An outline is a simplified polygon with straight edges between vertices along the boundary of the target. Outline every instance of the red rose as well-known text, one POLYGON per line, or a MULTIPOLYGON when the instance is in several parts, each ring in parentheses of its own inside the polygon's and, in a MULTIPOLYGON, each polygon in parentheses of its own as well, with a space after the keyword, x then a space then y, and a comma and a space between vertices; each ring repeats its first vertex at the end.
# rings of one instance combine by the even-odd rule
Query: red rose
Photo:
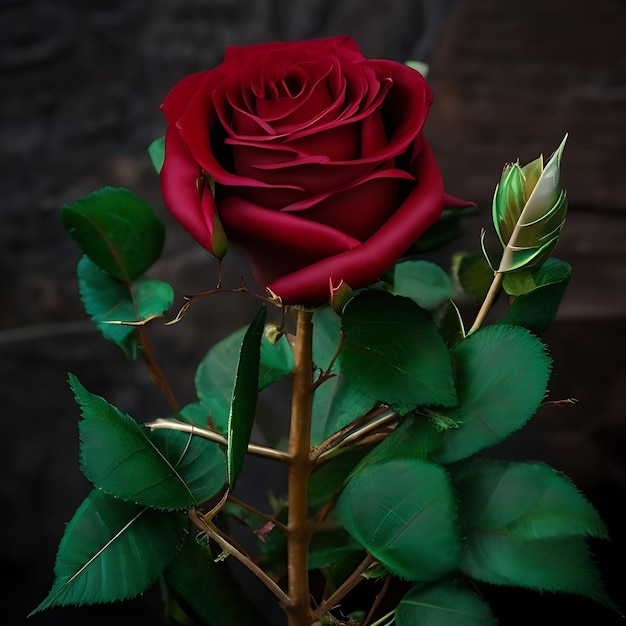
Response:
POLYGON ((225 235, 243 248, 257 281, 288 304, 318 305, 329 299, 329 283, 337 285, 342 279, 355 289, 375 282, 440 215, 445 201, 440 172, 421 131, 431 100, 431 91, 420 73, 398 62, 365 59, 351 37, 337 37, 319 40, 229 47, 221 66, 185 77, 169 92, 162 106, 168 124, 161 178, 164 201, 173 215, 205 248, 221 259, 227 247, 225 235), (215 182, 215 199, 211 192, 209 174, 215 182))

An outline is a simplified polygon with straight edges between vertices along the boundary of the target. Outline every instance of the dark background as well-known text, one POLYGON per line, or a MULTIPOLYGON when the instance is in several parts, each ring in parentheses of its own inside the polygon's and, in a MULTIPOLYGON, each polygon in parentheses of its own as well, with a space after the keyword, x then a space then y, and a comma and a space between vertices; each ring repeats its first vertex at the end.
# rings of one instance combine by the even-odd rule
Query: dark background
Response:
MULTIPOLYGON (((117 348, 101 339, 86 318, 77 295, 75 268, 79 253, 61 225, 58 207, 104 185, 127 186, 152 203, 169 227, 165 255, 151 274, 175 285, 177 298, 209 288, 215 281, 215 264, 165 213, 145 147, 165 130, 158 107, 168 89, 185 74, 217 65, 226 45, 350 33, 368 56, 428 61, 435 100, 426 128, 450 192, 478 202, 481 212, 467 222, 467 233, 454 249, 478 250, 480 227, 489 227, 491 194, 505 162, 518 159, 523 163, 552 152, 569 131, 562 174, 570 196, 570 214, 556 255, 573 265, 574 275, 555 325, 545 336, 555 362, 551 398, 577 397, 578 405, 542 412, 500 450, 511 458, 544 460, 568 474, 599 509, 611 532, 612 542, 592 544, 612 596, 626 607, 623 576, 626 475, 624 323, 626 319, 626 177, 624 173, 626 138, 626 4, 621 0, 527 0, 521 4, 499 0, 278 1, 266 0, 55 0, 0 0, 0 26, 0 422, 0 536, 2 624, 19 625, 50 589, 55 551, 64 526, 90 487, 78 470, 77 411, 65 381, 68 370, 77 374, 85 386, 143 421, 168 412, 164 402, 153 389, 140 363, 127 362, 117 348)), ((213 341, 250 320, 255 306, 242 297, 196 304, 181 325, 153 330, 157 351, 182 402, 194 400, 192 378, 196 364, 213 341)), ((615 616, 588 600, 519 591, 487 590, 501 624, 549 623, 552 614, 562 623, 614 624, 615 616)), ((137 624, 160 623, 158 592, 126 604, 76 610, 55 609, 31 618, 31 625, 95 623, 137 624)), ((226 280, 234 284, 245 269, 234 253, 228 256, 226 280)), ((247 487, 263 498, 257 467, 247 487)))

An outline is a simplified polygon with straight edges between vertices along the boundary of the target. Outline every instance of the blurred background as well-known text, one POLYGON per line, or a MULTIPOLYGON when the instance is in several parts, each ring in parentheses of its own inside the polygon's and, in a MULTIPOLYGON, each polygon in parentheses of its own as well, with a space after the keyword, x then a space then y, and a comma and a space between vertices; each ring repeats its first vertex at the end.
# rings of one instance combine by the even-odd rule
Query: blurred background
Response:
MULTIPOLYGON (((366 56, 427 62, 435 101, 425 128, 450 192, 478 203, 479 213, 466 221, 467 232, 450 250, 479 251, 479 230, 490 225, 490 200, 504 163, 518 159, 524 163, 556 149, 566 131, 570 134, 563 163, 563 177, 570 199, 569 218, 555 255, 573 265, 574 274, 555 325, 545 336, 556 365, 550 391, 552 399, 576 397, 578 404, 544 411, 500 450, 509 458, 543 460, 569 475, 597 507, 609 527, 613 542, 591 546, 613 597, 625 607, 623 564, 625 548, 626 443, 624 329, 626 318, 626 3, 620 0, 526 0, 523 4, 496 0, 177 0, 0 0, 0 444, 0 566, 5 582, 0 588, 2 622, 11 626, 26 623, 25 615, 45 597, 51 585, 55 552, 65 524, 91 487, 78 470, 78 412, 66 383, 67 372, 77 373, 84 385, 143 422, 168 413, 166 404, 151 385, 140 362, 127 362, 118 348, 102 339, 88 321, 78 297, 74 268, 81 255, 61 225, 59 206, 104 185, 127 186, 151 203, 168 226, 167 250, 150 274, 174 285, 179 305, 183 294, 200 292, 215 285, 216 264, 166 215, 146 147, 165 130, 158 107, 170 87, 185 74, 218 65, 226 45, 349 33, 357 40, 366 56)), ((251 320, 256 305, 243 297, 226 297, 196 304, 182 323, 172 327, 150 326, 157 352, 182 403, 194 401, 193 371, 210 344, 251 320)), ((489 598, 502 624, 548 623, 547 615, 599 625, 619 623, 611 613, 587 600, 491 588, 489 598)), ((126 604, 75 610, 55 609, 29 619, 31 626, 114 622, 118 625, 161 623, 158 590, 126 604)), ((236 284, 245 268, 237 255, 228 253, 225 284, 236 284)), ((265 496, 259 477, 266 465, 251 474, 248 490, 262 501, 265 496)), ((272 413, 270 398, 263 409, 272 413)))

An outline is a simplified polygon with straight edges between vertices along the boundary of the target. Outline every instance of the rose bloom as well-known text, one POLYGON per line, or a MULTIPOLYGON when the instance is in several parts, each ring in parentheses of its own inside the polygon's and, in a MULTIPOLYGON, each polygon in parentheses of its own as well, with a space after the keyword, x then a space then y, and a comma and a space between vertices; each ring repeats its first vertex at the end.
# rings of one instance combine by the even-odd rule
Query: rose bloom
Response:
MULTIPOLYGON (((200 244, 220 259, 226 251, 228 239, 242 247, 259 285, 287 304, 318 305, 329 299, 330 291, 343 280, 354 289, 372 284, 439 218, 445 202, 441 174, 421 130, 431 101, 431 91, 421 74, 395 61, 365 59, 354 40, 346 36, 316 40, 264 44, 227 48, 223 62, 214 69, 186 76, 169 92, 162 106, 167 122, 164 163, 161 172, 162 193, 169 211, 200 244)), ((452 205, 460 202, 446 197, 452 205)))

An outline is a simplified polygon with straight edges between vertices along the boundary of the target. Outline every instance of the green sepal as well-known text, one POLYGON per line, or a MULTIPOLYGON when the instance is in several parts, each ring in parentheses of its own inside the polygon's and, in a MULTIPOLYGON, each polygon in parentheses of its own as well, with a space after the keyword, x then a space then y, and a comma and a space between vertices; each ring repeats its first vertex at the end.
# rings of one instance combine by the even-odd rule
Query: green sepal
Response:
POLYGON ((97 604, 128 599, 136 596, 145 591, 154 584, 181 546, 188 520, 186 513, 157 511, 143 506, 117 499, 95 488, 81 505, 67 525, 58 549, 54 570, 55 578, 51 591, 45 599, 30 615, 54 606, 97 604))
POLYGON ((392 295, 386 292, 372 290, 362 292, 347 305, 342 318, 343 342, 339 357, 341 371, 352 384, 379 400, 406 412, 419 405, 431 405, 452 406, 456 403, 456 394, 449 352, 430 315, 408 298, 392 295))
POLYGON ((240 626, 244 624, 262 625, 266 623, 254 605, 249 600, 233 579, 226 563, 216 563, 215 558, 205 540, 190 532, 187 537, 182 549, 168 567, 165 573, 166 580, 185 610, 201 621, 204 626, 240 626))
POLYGON ((438 461, 446 464, 455 462, 499 442, 520 428, 530 419, 544 399, 551 370, 551 361, 542 342, 523 328, 515 326, 494 325, 483 328, 468 336, 454 348, 453 353, 459 398, 459 405, 446 411, 447 417, 458 424, 458 428, 446 430, 443 434, 443 448, 436 456, 438 461))
POLYGON ((455 290, 450 276, 437 264, 422 260, 408 260, 396 264, 393 268, 393 275, 386 287, 390 293, 410 298, 424 309, 435 310, 448 300, 454 296, 455 290))
POLYGON ((217 444, 179 432, 151 432, 101 397, 87 391, 75 376, 70 374, 69 379, 72 390, 81 409, 82 419, 79 424, 80 440, 80 467, 85 476, 99 489, 122 500, 155 508, 171 510, 188 508, 210 498, 222 488, 226 479, 226 465, 224 455, 217 444))
POLYGON ((165 137, 161 136, 150 143, 148 147, 148 152, 153 166, 158 175, 160 173, 164 162, 165 154, 165 137))
POLYGON ((259 373, 261 353, 261 344, 267 311, 266 306, 263 305, 246 331, 240 348, 238 366, 231 398, 227 430, 227 457, 228 481, 231 489, 233 489, 247 453, 247 449, 253 426, 257 403, 259 383, 259 373))
POLYGON ((370 465, 353 474, 337 501, 336 515, 353 538, 394 574, 406 580, 419 581, 433 581, 447 574, 457 567, 461 554, 461 540, 457 530, 456 500, 449 478, 443 467, 425 460, 404 458, 370 465))
POLYGON ((100 268, 115 278, 129 284, 146 271, 161 255, 165 238, 165 228, 149 204, 128 189, 122 188, 105 187, 87 195, 70 205, 63 205, 62 210, 63 224, 83 252, 100 268))
POLYGON ((497 626, 498 620, 494 617, 489 604, 473 591, 456 580, 445 580, 436 584, 428 585, 415 585, 407 592, 400 602, 395 612, 395 626, 497 626))
MULTIPOLYGON (((502 323, 522 326, 535 333, 542 333, 550 327, 556 317, 561 301, 569 283, 572 271, 571 265, 557 259, 549 258, 544 264, 531 274, 532 288, 515 298, 512 302, 509 310, 500 321, 502 323)), ((505 279, 516 275, 518 274, 506 274, 505 279)))
POLYGON ((119 346, 127 356, 132 358, 136 356, 139 340, 137 327, 118 322, 140 322, 162 314, 170 308, 174 298, 173 290, 170 285, 164 282, 143 277, 138 278, 128 285, 112 277, 101 269, 86 256, 83 256, 77 265, 77 273, 80 296, 87 312, 105 338, 119 346))

